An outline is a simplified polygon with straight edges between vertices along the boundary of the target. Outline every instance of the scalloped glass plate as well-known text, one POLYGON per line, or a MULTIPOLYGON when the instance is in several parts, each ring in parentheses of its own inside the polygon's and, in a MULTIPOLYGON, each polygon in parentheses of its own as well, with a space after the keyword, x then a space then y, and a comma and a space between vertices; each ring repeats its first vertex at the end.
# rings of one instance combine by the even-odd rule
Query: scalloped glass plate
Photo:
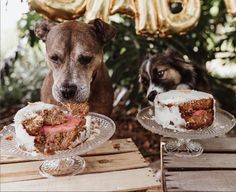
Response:
POLYGON ((185 157, 192 156, 196 156, 200 155, 203 151, 203 149, 200 143, 190 140, 193 139, 204 139, 211 138, 217 136, 223 135, 228 132, 234 127, 236 122, 235 117, 226 111, 221 109, 216 109, 215 119, 212 125, 208 127, 202 129, 181 131, 165 128, 160 125, 155 121, 154 114, 154 109, 153 106, 142 109, 137 115, 137 119, 142 126, 148 130, 154 133, 167 137, 176 138, 175 140, 170 140, 165 146, 166 152, 171 153, 177 156, 185 157))
POLYGON ((85 165, 85 161, 79 155, 84 154, 93 149, 99 146, 111 138, 115 131, 116 127, 114 122, 109 118, 103 115, 95 113, 89 113, 88 116, 91 116, 91 134, 89 138, 84 142, 80 144, 74 148, 69 150, 58 151, 52 155, 46 155, 39 153, 34 152, 32 153, 25 151, 18 147, 15 138, 15 129, 13 125, 9 125, 4 127, 0 134, 0 142, 1 146, 0 151, 1 155, 8 155, 18 157, 25 159, 36 160, 46 160, 41 164, 40 168, 40 172, 43 176, 50 177, 54 177, 68 175, 74 175, 80 173, 84 169, 85 165))

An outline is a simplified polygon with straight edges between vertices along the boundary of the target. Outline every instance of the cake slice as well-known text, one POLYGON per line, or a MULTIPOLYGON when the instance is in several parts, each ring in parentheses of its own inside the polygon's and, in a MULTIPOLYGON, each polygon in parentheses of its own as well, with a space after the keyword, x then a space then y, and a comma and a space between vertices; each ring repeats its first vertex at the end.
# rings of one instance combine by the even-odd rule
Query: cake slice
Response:
POLYGON ((41 102, 34 102, 36 103, 31 103, 17 112, 14 119, 15 125, 15 129, 17 142, 20 147, 27 151, 32 152, 34 151, 39 152, 46 154, 52 154, 56 151, 64 150, 72 148, 84 141, 89 137, 90 133, 90 117, 85 114, 81 115, 74 116, 70 114, 65 113, 60 107, 54 105, 48 104, 41 102))
POLYGON ((166 92, 162 93, 156 96, 154 103, 155 119, 157 123, 161 125, 165 128, 175 129, 179 130, 188 129, 197 129, 206 127, 211 126, 214 120, 215 106, 215 102, 213 96, 207 93, 193 90, 173 90, 166 92))

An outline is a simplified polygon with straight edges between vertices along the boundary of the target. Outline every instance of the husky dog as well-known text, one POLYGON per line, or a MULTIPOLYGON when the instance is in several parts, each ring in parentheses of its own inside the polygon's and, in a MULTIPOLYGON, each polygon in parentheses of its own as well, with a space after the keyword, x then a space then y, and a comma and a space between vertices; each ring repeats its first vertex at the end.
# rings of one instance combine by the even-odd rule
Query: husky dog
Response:
POLYGON ((139 81, 143 89, 146 93, 146 96, 149 102, 153 102, 157 94, 167 91, 175 89, 192 89, 209 92, 209 85, 207 80, 204 74, 204 71, 189 61, 187 61, 182 57, 178 53, 171 49, 167 49, 165 52, 147 56, 144 60, 140 68, 139 73, 139 81))

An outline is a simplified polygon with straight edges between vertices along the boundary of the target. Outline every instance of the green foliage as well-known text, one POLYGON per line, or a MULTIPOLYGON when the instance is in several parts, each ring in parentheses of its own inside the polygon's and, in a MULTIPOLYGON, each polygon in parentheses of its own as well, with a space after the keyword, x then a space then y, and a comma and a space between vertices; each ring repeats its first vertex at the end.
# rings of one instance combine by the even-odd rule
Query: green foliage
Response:
POLYGON ((39 100, 39 94, 42 81, 46 73, 46 68, 44 64, 43 57, 42 55, 38 55, 38 49, 34 49, 26 44, 26 47, 22 50, 15 55, 17 55, 16 60, 11 60, 5 63, 5 69, 1 74, 0 98, 0 103, 2 107, 17 104, 24 103, 28 101, 32 101, 39 100))
POLYGON ((20 41, 16 49, 7 57, 2 61, 3 68, 0 75, 1 79, 0 94, 0 106, 2 107, 24 103, 28 101, 32 101, 39 100, 40 90, 41 84, 47 70, 44 62, 44 58, 43 53, 41 48, 42 46, 39 42, 34 33, 33 27, 36 22, 42 18, 33 12, 28 13, 23 15, 21 19, 17 23, 20 41))
POLYGON ((19 37, 22 38, 26 36, 28 37, 28 44, 32 47, 36 45, 37 47, 39 40, 35 35, 34 32, 34 27, 37 22, 43 19, 42 16, 39 15, 33 11, 31 12, 29 12, 23 15, 21 19, 17 22, 17 26, 19 34, 19 37))

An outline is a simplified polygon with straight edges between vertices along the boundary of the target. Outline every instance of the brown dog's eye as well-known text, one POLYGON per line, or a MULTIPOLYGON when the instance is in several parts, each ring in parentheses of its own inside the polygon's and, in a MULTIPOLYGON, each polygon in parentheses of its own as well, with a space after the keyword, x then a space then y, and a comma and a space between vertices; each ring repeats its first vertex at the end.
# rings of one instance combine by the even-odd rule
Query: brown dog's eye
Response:
POLYGON ((81 55, 78 60, 80 63, 80 64, 85 65, 89 64, 91 61, 93 57, 89 56, 85 56, 81 55))
POLYGON ((58 55, 52 55, 50 58, 50 60, 54 63, 59 64, 60 63, 60 59, 58 55))

